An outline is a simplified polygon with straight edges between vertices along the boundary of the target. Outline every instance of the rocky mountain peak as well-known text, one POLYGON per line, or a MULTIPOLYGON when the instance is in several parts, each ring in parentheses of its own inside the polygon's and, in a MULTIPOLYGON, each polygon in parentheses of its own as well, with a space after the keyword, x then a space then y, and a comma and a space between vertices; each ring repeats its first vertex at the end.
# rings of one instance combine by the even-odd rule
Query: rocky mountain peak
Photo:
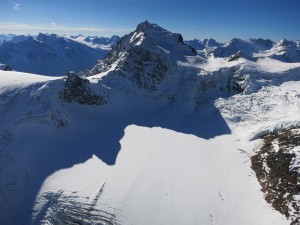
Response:
POLYGON ((104 60, 100 60, 95 66, 92 70, 94 74, 102 72, 108 70, 113 63, 123 62, 128 61, 132 61, 128 58, 141 58, 141 54, 148 56, 145 58, 143 58, 143 62, 154 58, 156 59, 160 58, 161 60, 164 58, 176 63, 179 58, 181 59, 185 56, 189 56, 197 54, 195 50, 191 47, 187 45, 183 42, 183 38, 181 34, 173 33, 155 24, 146 21, 139 24, 135 30, 129 34, 124 36, 116 45, 104 60))
POLYGON ((139 24, 135 30, 121 39, 104 60, 100 60, 91 71, 92 76, 93 75, 109 71, 109 73, 105 79, 109 79, 110 76, 117 77, 128 80, 139 88, 152 92, 157 90, 159 85, 165 80, 170 72, 177 67, 178 61, 184 61, 186 60, 185 56, 195 56, 197 53, 193 48, 185 44, 181 35, 179 34, 170 32, 159 26, 146 21, 139 24))
POLYGON ((144 22, 139 24, 134 32, 134 34, 139 34, 138 36, 142 35, 148 39, 150 39, 154 44, 161 45, 166 45, 168 41, 170 44, 179 43, 185 46, 182 35, 177 33, 173 33, 161 27, 156 24, 146 21, 144 22), (163 44, 164 40, 166 42, 163 44))
POLYGON ((39 33, 36 37, 36 40, 38 40, 42 42, 49 37, 48 36, 48 35, 43 33, 39 33))
POLYGON ((7 66, 9 65, 4 64, 0 64, 0 72, 1 70, 4 71, 12 71, 11 67, 7 66))
POLYGON ((206 47, 219 47, 220 45, 220 43, 215 40, 216 39, 210 38, 208 39, 204 39, 202 42, 202 44, 206 47))
POLYGON ((136 31, 140 32, 144 32, 146 30, 150 28, 153 28, 153 24, 149 23, 146 19, 146 21, 141 23, 137 25, 136 31))
POLYGON ((291 42, 286 39, 281 40, 279 41, 279 45, 284 46, 288 46, 290 43, 291 42))
POLYGON ((63 101, 68 102, 77 102, 81 104, 92 105, 102 105, 107 103, 105 97, 94 92, 89 86, 89 81, 86 79, 82 78, 72 71, 68 73, 65 83, 65 87, 64 90, 60 93, 60 97, 63 101))

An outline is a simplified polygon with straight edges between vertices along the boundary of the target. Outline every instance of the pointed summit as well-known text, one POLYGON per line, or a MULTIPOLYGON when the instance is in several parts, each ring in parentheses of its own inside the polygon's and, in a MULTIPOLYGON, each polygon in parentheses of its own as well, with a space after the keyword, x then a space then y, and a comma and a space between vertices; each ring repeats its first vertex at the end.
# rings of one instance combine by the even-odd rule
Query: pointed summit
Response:
POLYGON ((290 40, 289 42, 288 40, 284 38, 285 39, 283 39, 279 41, 279 45, 284 46, 286 46, 290 44, 290 40))
POLYGON ((162 58, 169 58, 174 63, 176 63, 178 59, 182 59, 186 56, 196 55, 197 54, 195 50, 183 42, 182 34, 174 33, 168 31, 154 23, 150 23, 146 20, 145 22, 138 24, 135 30, 129 34, 124 36, 117 44, 103 61, 96 64, 96 69, 93 73, 97 73, 103 71, 103 65, 107 70, 111 64, 118 62, 125 61, 121 59, 125 57, 127 58, 134 53, 140 54, 140 52, 147 52, 147 55, 149 55, 162 58))
POLYGON ((146 21, 141 23, 137 25, 136 31, 141 31, 142 32, 146 30, 146 29, 151 27, 153 25, 151 24, 146 20, 146 21))
POLYGON ((110 71, 109 72, 119 76, 119 77, 126 78, 134 83, 139 87, 151 92, 157 89, 158 85, 168 76, 169 71, 177 67, 178 61, 184 61, 186 60, 185 56, 193 56, 197 54, 195 50, 184 43, 181 34, 173 33, 155 24, 146 21, 139 24, 135 30, 121 39, 104 60, 100 60, 91 71, 92 74, 97 74, 110 71))
POLYGON ((184 44, 182 35, 177 33, 173 33, 163 28, 156 24, 152 23, 150 23, 146 20, 145 22, 139 24, 134 32, 134 33, 141 34, 142 32, 143 36, 144 36, 150 39, 151 39, 152 42, 157 43, 157 42, 160 43, 163 41, 168 42, 171 44, 175 42, 176 44, 178 43, 184 44))

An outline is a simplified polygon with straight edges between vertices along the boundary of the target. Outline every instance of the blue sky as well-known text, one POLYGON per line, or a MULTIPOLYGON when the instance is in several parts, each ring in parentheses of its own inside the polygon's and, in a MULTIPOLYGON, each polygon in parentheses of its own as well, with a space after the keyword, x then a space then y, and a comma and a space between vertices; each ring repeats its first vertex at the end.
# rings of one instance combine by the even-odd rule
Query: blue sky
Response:
POLYGON ((213 37, 221 41, 226 41, 234 37, 243 38, 259 37, 277 40, 284 38, 292 40, 300 39, 300 0, 249 0, 245 1, 231 0, 139 0, 22 0, 0 0, 0 33, 26 33, 35 34, 39 32, 43 32, 63 34, 76 34, 110 36, 114 34, 122 35, 128 33, 134 29, 138 23, 146 20, 157 24, 171 31, 183 34, 185 39, 201 38, 213 37))

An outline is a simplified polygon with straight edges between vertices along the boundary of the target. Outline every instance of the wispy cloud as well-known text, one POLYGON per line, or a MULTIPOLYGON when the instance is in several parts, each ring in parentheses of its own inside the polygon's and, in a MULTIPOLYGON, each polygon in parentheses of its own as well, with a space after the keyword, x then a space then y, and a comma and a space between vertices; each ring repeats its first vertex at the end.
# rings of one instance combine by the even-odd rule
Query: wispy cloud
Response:
POLYGON ((0 22, 0 30, 11 31, 9 32, 20 33, 28 33, 33 32, 31 33, 42 32, 46 32, 63 33, 61 32, 68 33, 74 33, 87 32, 92 33, 90 32, 99 33, 105 33, 120 34, 124 34, 132 30, 133 29, 126 29, 128 28, 123 29, 107 28, 96 27, 70 26, 59 25, 54 22, 52 22, 48 24, 22 24, 18 23, 0 22))
POLYGON ((17 11, 21 10, 21 4, 13 2, 13 9, 17 11))

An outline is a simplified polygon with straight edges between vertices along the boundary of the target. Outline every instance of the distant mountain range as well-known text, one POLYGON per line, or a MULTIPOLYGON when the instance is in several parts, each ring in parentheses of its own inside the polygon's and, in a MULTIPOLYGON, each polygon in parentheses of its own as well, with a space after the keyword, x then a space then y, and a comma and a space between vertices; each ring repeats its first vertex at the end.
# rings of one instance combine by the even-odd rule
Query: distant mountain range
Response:
POLYGON ((81 37, 83 36, 69 37, 61 36, 54 34, 45 34, 41 33, 36 36, 26 35, 0 35, 0 62, 9 66, 18 71, 27 72, 45 75, 61 76, 66 74, 69 70, 78 71, 89 69, 94 65, 96 61, 104 57, 111 48, 121 37, 115 36, 110 38, 98 37, 81 37))
POLYGON ((238 58, 245 58, 254 61, 258 60, 260 58, 264 58, 269 57, 284 62, 300 62, 300 41, 289 41, 285 39, 277 42, 268 39, 256 38, 244 40, 235 38, 228 42, 220 43, 213 39, 208 39, 200 40, 196 39, 185 42, 190 45, 197 50, 198 53, 203 56, 208 57, 224 58, 228 57, 229 60, 234 60, 238 58))
MULTIPOLYGON (((24 35, 4 34, 0 35, 0 63, 5 64, 18 71, 27 72, 45 75, 59 76, 64 75, 70 71, 79 71, 91 69, 97 60, 104 58, 108 52, 121 38, 115 35, 111 37, 85 36, 81 35, 73 36, 61 36, 54 34, 45 34, 41 33, 35 36, 33 35, 24 35)), ((187 44, 194 48, 198 54, 204 57, 226 58, 230 61, 240 58, 244 58, 253 61, 266 57, 275 59, 284 62, 300 62, 300 41, 289 41, 285 39, 277 42, 267 39, 256 38, 244 40, 236 38, 224 43, 219 42, 211 38, 209 39, 199 40, 197 39, 184 41, 187 44)))

